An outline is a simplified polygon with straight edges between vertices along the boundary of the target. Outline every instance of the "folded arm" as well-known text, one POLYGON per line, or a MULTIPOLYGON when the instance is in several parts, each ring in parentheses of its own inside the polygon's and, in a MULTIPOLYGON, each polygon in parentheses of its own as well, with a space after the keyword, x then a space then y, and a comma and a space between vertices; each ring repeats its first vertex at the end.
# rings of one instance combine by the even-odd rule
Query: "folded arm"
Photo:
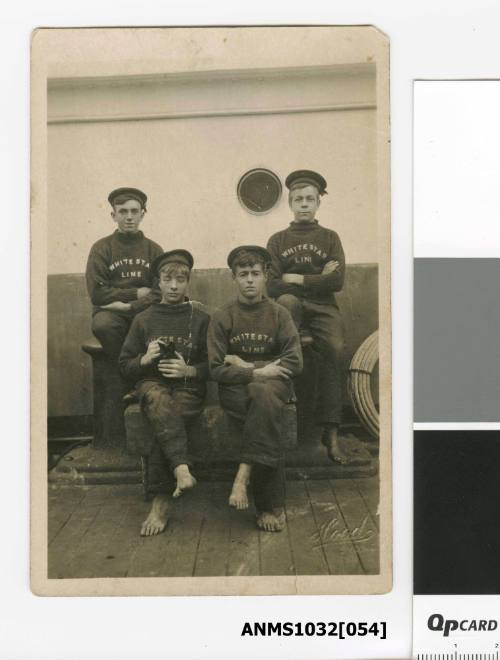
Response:
POLYGON ((224 327, 223 318, 216 314, 211 321, 208 330, 208 353, 209 369, 211 377, 217 382, 225 384, 247 384, 253 380, 254 367, 244 367, 224 361, 229 351, 228 335, 229 335, 228 329, 224 327))
POLYGON ((304 275, 303 287, 306 294, 325 294, 340 291, 343 287, 345 275, 345 257, 342 245, 339 237, 336 234, 332 241, 331 247, 329 251, 328 260, 330 262, 334 261, 338 264, 335 270, 318 274, 312 274, 304 275))
POLYGON ((114 287, 110 285, 108 266, 105 257, 101 254, 94 250, 91 250, 87 263, 86 276, 87 289, 92 303, 97 306, 104 306, 114 302, 132 303, 133 301, 137 301, 137 288, 126 288, 114 287))
POLYGON ((282 295, 287 294, 297 295, 301 288, 296 284, 283 281, 283 274, 279 256, 279 247, 275 239, 272 236, 267 245, 267 249, 271 255, 272 259, 268 272, 267 291, 269 296, 275 299, 282 295))
POLYGON ((160 302, 162 297, 161 292, 156 284, 150 291, 149 293, 131 302, 130 303, 131 310, 135 313, 142 311, 151 305, 151 304, 160 302))

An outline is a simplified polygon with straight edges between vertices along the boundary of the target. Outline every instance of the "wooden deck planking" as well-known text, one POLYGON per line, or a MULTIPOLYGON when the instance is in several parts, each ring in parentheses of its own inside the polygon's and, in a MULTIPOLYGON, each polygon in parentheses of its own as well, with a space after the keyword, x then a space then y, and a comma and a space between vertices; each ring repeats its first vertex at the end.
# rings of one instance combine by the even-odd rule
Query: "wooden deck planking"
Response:
POLYGON ((48 498, 48 516, 47 543, 50 545, 57 535, 68 521, 75 507, 79 505, 85 497, 86 493, 83 489, 67 488, 64 489, 64 497, 61 497, 62 493, 49 489, 48 498))
POLYGON ((369 479, 355 479, 351 480, 360 493, 369 511, 373 521, 378 530, 379 528, 379 518, 378 514, 379 498, 379 481, 377 476, 369 479))
POLYGON ((378 538, 376 511, 378 500, 378 480, 352 480, 287 482, 287 525, 281 533, 266 533, 256 529, 254 507, 242 512, 231 510, 227 503, 230 487, 229 483, 202 483, 173 504, 167 531, 155 537, 141 538, 138 532, 151 504, 143 501, 140 486, 125 486, 62 487, 49 490, 49 578, 147 576, 302 575, 378 573, 378 538))
POLYGON ((260 575, 260 551, 259 534, 255 527, 255 513, 252 506, 249 509, 241 511, 230 509, 228 513, 230 520, 229 548, 227 568, 227 575, 233 576, 252 575, 260 575))
POLYGON ((67 578, 74 577, 74 556, 85 534, 92 524, 102 506, 101 495, 93 489, 86 492, 85 496, 75 507, 70 517, 55 538, 50 547, 48 558, 48 578, 67 578))
POLYGON ((354 546, 366 574, 377 574, 379 570, 378 532, 364 501, 356 487, 348 480, 337 480, 331 484, 345 522, 350 531, 354 546))
POLYGON ((193 575, 201 529, 205 514, 205 504, 210 491, 210 485, 205 483, 199 483, 193 491, 186 493, 180 498, 172 502, 169 524, 171 528, 171 536, 170 541, 166 547, 159 574, 166 577, 189 577, 193 575))
POLYGON ((259 532, 260 551, 260 575, 292 575, 296 574, 291 547, 288 524, 287 524, 282 532, 274 533, 270 533, 262 531, 259 532))
POLYGON ((194 570, 194 576, 225 576, 227 572, 228 553, 230 541, 230 518, 227 511, 230 486, 226 483, 217 483, 213 482, 207 498, 205 515, 201 528, 199 542, 194 570))
MULTIPOLYGON (((141 489, 136 486, 125 486, 102 486, 99 490, 101 507, 92 524, 83 537, 73 559, 74 568, 72 577, 98 577, 109 576, 110 570, 110 557, 114 557, 113 551, 109 549, 128 515, 131 502, 140 502, 141 489)), ((128 520, 127 525, 132 529, 139 529, 128 520)), ((141 501, 142 509, 145 505, 141 501)))
POLYGON ((94 577, 94 571, 99 564, 105 559, 107 545, 110 538, 124 516, 127 509, 122 502, 107 501, 102 503, 97 514, 92 523, 83 536, 78 547, 72 556, 71 569, 71 577, 77 578, 86 577, 94 577))
POLYGON ((311 503, 304 482, 298 481, 287 482, 286 508, 289 532, 295 571, 297 575, 317 575, 328 574, 328 566, 323 548, 314 544, 318 532, 312 511, 311 503))
MULTIPOLYGON (((164 532, 154 536, 140 537, 138 542, 135 546, 131 557, 127 574, 128 577, 159 577, 168 546, 173 538, 173 530, 176 525, 168 524, 164 532)), ((137 529, 136 534, 139 534, 140 529, 137 529)), ((152 505, 149 502, 147 509, 152 505)))
POLYGON ((146 517, 150 505, 143 500, 140 493, 138 496, 130 499, 123 517, 110 535, 105 546, 105 552, 101 555, 93 572, 93 577, 126 577, 128 574, 130 562, 141 539, 139 534, 142 523, 146 517))
POLYGON ((364 571, 341 512, 332 494, 330 483, 325 481, 305 481, 318 530, 314 538, 314 544, 323 548, 331 575, 341 575, 364 574, 364 571))

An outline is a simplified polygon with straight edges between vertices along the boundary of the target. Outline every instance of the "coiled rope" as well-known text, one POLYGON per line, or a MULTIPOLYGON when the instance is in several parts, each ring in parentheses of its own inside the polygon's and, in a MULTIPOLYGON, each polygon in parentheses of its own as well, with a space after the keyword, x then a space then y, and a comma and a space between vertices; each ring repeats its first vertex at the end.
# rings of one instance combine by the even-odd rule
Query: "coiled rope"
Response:
POLYGON ((379 414, 374 403, 370 385, 372 373, 379 359, 378 350, 378 330, 370 335, 361 345, 353 356, 349 369, 348 388, 349 394, 355 411, 361 422, 368 432, 375 438, 379 438, 379 414))

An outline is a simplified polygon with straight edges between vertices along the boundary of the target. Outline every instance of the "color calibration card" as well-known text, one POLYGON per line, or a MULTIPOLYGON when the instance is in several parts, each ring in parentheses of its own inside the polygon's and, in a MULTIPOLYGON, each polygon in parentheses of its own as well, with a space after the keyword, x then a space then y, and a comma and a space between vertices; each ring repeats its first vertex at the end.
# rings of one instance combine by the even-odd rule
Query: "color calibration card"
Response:
POLYGON ((452 658, 477 657, 498 659, 500 639, 500 205, 500 81, 416 81, 414 89, 414 521, 414 656, 424 658, 432 654, 452 658))

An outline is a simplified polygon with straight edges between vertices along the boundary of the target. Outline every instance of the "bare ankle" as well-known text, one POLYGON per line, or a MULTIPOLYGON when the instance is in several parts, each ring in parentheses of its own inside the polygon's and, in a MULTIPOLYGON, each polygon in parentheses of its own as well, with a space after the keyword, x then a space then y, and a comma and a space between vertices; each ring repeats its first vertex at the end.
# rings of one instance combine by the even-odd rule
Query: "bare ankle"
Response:
POLYGON ((174 468, 174 473, 177 482, 176 487, 173 493, 173 498, 178 498, 185 490, 189 490, 193 488, 197 483, 195 478, 191 473, 187 464, 181 464, 174 468))
POLYGON ((154 497, 150 511, 146 519, 143 523, 140 532, 141 536, 152 536, 163 532, 167 524, 168 516, 168 498, 166 494, 158 494, 154 497))
POLYGON ((237 475, 233 483, 231 493, 229 499, 229 505, 237 509, 244 509, 248 508, 248 497, 247 490, 248 480, 244 479, 240 474, 240 477, 237 475))
POLYGON ((242 463, 238 466, 238 470, 234 480, 234 484, 244 484, 245 486, 249 484, 252 468, 252 464, 242 463))
POLYGON ((186 477, 191 475, 189 467, 187 464, 178 464, 174 469, 174 475, 178 478, 186 477))

